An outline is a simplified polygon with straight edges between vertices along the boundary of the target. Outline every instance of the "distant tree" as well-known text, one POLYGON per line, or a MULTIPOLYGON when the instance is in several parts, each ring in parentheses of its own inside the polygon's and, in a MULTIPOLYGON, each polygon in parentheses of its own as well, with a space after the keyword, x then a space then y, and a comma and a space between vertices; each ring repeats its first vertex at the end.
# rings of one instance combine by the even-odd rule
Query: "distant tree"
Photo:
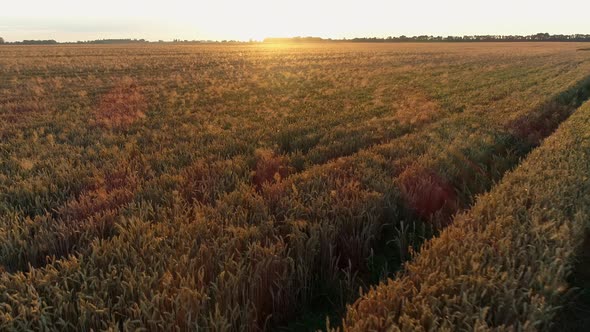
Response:
POLYGON ((0 38, 0 44, 4 44, 5 42, 3 38, 1 36, 0 38))
POLYGON ((28 45, 44 45, 57 44, 57 41, 53 40, 24 40, 19 44, 28 45))

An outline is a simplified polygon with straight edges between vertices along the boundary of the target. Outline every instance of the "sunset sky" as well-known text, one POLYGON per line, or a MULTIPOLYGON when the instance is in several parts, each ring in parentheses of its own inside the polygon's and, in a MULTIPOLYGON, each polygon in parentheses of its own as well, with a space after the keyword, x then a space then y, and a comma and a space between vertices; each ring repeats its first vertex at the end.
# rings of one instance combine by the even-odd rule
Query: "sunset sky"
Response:
POLYGON ((393 1, 377 0, 352 1, 342 0, 297 0, 293 1, 267 0, 233 1, 227 0, 204 1, 168 0, 164 1, 144 0, 113 0, 93 1, 71 0, 23 0, 3 2, 0 12, 0 36, 9 41, 28 39, 55 39, 59 41, 69 41, 112 38, 144 38, 149 40, 194 39, 211 39, 260 40, 266 37, 313 36, 329 38, 380 37, 406 35, 529 34, 540 32, 548 32, 553 34, 590 33, 590 1, 586 0, 498 0, 494 1, 470 0, 449 0, 393 1))

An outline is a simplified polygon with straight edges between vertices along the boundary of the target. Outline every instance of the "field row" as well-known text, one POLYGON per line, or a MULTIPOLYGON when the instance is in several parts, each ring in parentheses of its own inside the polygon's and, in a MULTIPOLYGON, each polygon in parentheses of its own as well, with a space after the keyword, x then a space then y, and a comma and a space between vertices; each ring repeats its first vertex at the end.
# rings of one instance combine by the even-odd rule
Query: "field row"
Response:
POLYGON ((571 299, 572 291, 566 282, 590 225, 590 183, 588 176, 590 169, 590 103, 586 103, 516 169, 506 176, 494 190, 478 199, 477 203, 469 212, 459 215, 451 226, 446 229, 436 238, 425 244, 421 251, 405 268, 404 273, 395 280, 389 280, 372 289, 348 309, 345 325, 345 331, 387 330, 394 326, 401 331, 454 330, 549 330, 556 312, 565 301, 571 299))

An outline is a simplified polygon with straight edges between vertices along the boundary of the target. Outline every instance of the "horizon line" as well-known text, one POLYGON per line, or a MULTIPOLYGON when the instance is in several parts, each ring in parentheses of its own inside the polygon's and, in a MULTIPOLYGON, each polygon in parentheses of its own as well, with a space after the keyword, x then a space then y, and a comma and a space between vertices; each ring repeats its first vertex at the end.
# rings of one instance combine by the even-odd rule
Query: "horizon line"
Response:
POLYGON ((306 42, 304 41, 319 42, 333 42, 356 41, 362 40, 367 41, 379 41, 414 42, 418 41, 427 42, 434 42, 439 41, 443 42, 456 41, 482 42, 491 41, 552 41, 548 39, 560 38, 564 40, 553 40, 556 41, 578 41, 570 39, 581 38, 590 41, 590 34, 579 33, 565 34, 552 34, 545 32, 538 32, 540 33, 526 35, 516 34, 489 34, 437 35, 415 35, 411 36, 401 35, 396 36, 390 35, 386 37, 369 36, 346 38, 329 38, 314 36, 268 36, 262 39, 249 38, 248 40, 244 39, 181 39, 183 38, 161 39, 131 38, 111 38, 91 39, 71 41, 59 41, 55 39, 27 39, 11 41, 3 39, 4 44, 16 44, 40 42, 44 42, 56 44, 70 44, 110 42, 115 43, 119 42, 146 43, 252 43, 276 43, 293 41, 306 42), (491 40, 482 40, 482 38, 491 38, 491 40))

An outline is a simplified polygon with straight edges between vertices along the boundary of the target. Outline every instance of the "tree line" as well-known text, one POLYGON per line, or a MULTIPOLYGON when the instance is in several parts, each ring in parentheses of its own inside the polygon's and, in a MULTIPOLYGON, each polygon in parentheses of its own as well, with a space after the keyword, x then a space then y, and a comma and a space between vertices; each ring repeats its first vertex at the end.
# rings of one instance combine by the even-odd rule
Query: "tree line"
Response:
POLYGON ((429 35, 411 36, 409 37, 404 35, 396 37, 391 36, 383 38, 373 37, 366 37, 347 39, 324 39, 316 37, 273 38, 267 38, 262 42, 269 43, 288 43, 311 42, 535 42, 548 41, 571 42, 590 42, 590 34, 552 35, 548 33, 539 33, 532 35, 476 35, 454 36, 435 36, 429 35))
MULTIPOLYGON (((384 38, 372 37, 364 37, 348 39, 325 39, 318 37, 269 38, 263 40, 264 43, 298 43, 321 42, 424 42, 590 42, 590 34, 572 34, 568 35, 560 34, 553 35, 548 33, 539 33, 532 35, 475 35, 453 36, 434 36, 430 35, 410 36, 401 35, 396 37, 390 36, 384 38)), ((62 44, 116 44, 139 43, 151 43, 144 39, 105 39, 60 43, 55 40, 27 40, 11 42, 7 42, 0 36, 0 44, 35 45, 62 44)), ((210 40, 204 41, 193 41, 174 39, 174 43, 184 42, 185 43, 205 42, 210 43, 236 43, 239 41, 214 41, 210 40)), ((158 43, 164 43, 161 39, 158 43)))
POLYGON ((0 39, 0 44, 6 44, 27 45, 43 45, 60 44, 55 40, 27 40, 11 42, 6 42, 1 36, 0 39))
POLYGON ((586 42, 590 41, 590 34, 578 34, 564 35, 562 34, 552 35, 548 33, 539 33, 532 35, 476 35, 454 36, 440 36, 424 35, 408 37, 403 35, 398 37, 394 37, 390 36, 385 38, 368 37, 370 38, 354 38, 347 41, 360 42, 532 42, 550 41, 569 42, 586 42))

